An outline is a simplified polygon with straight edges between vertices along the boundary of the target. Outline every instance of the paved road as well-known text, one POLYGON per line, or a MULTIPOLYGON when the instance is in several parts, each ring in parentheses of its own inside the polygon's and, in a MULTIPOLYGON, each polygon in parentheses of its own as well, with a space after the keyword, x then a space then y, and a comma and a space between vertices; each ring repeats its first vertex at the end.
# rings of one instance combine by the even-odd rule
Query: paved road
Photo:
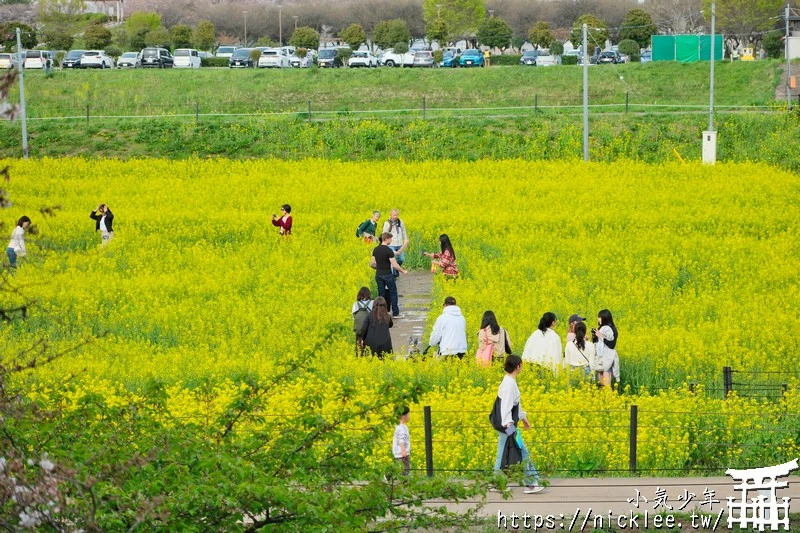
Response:
MULTIPOLYGON (((493 518, 492 524, 498 526, 499 530, 512 529, 512 515, 518 516, 519 529, 525 530, 522 520, 526 512, 532 525, 537 516, 542 518, 538 529, 569 530, 572 523, 572 531, 588 531, 598 527, 607 527, 609 515, 616 529, 645 529, 645 511, 649 529, 665 529, 670 514, 674 520, 673 526, 685 530, 712 530, 714 523, 719 515, 718 531, 728 529, 728 496, 735 502, 741 502, 743 491, 733 488, 741 483, 729 477, 711 477, 707 478, 612 478, 554 479, 543 492, 531 495, 524 494, 521 488, 515 487, 510 490, 510 498, 504 500, 502 494, 490 493, 480 515, 493 518), (691 514, 706 515, 707 527, 703 528, 703 519, 697 516, 692 524, 691 514), (702 503, 716 499, 710 506, 702 503), (658 514, 664 514, 662 518, 654 518, 658 514), (659 501, 658 494, 666 498, 659 501), (663 504, 671 505, 672 509, 666 508, 663 504)), ((794 476, 778 480, 788 483, 788 487, 775 491, 779 500, 784 497, 791 498, 789 512, 800 513, 800 477, 794 476)), ((447 505, 452 511, 475 507, 475 502, 456 504, 441 502, 429 502, 447 505)), ((759 491, 747 492, 748 499, 759 497, 759 491)), ((770 491, 761 491, 767 499, 770 491)), ((729 514, 739 516, 738 509, 729 514)), ((752 523, 746 529, 752 529, 752 523)))

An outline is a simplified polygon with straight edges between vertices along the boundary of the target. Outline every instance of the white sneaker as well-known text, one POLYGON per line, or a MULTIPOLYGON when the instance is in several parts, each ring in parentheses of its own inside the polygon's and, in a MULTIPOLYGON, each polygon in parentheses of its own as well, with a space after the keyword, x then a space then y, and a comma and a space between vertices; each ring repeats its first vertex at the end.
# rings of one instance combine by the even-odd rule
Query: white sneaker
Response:
POLYGON ((406 316, 402 314, 398 314, 396 315, 392 315, 392 318, 395 319, 402 319, 406 316))
POLYGON ((530 486, 526 486, 524 490, 524 494, 535 494, 543 491, 544 487, 543 486, 535 485, 528 485, 530 486))
POLYGON ((500 493, 501 491, 501 490, 495 487, 490 487, 489 490, 489 492, 496 493, 500 493))

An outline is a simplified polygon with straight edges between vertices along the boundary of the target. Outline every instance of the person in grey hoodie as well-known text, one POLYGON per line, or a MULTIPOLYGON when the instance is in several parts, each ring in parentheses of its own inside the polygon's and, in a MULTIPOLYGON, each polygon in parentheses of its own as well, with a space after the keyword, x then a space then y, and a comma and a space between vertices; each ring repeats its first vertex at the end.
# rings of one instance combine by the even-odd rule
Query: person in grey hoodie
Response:
POLYGON ((466 321, 460 309, 457 305, 454 297, 448 296, 444 302, 444 308, 442 313, 437 319, 432 330, 428 344, 429 346, 438 345, 438 354, 441 356, 456 356, 461 360, 467 351, 466 321))

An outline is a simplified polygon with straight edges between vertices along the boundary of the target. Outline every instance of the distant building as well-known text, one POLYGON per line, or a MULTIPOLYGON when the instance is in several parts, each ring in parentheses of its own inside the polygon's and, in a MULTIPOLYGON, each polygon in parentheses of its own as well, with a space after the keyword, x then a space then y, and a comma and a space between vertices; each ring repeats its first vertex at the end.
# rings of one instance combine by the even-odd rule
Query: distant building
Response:
POLYGON ((103 13, 118 21, 122 21, 124 17, 123 0, 85 0, 86 12, 91 13, 103 13))
POLYGON ((791 59, 800 58, 800 16, 794 15, 789 15, 789 31, 788 44, 789 56, 791 59))

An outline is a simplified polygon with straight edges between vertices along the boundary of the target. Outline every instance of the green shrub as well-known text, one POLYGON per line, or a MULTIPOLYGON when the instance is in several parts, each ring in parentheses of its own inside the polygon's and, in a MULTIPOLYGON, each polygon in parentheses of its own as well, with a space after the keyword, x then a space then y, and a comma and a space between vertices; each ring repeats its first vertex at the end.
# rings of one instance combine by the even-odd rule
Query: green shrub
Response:
POLYGON ((62 63, 65 56, 66 56, 66 52, 62 51, 60 51, 56 53, 55 60, 55 64, 59 66, 61 66, 62 63))
POLYGON ((550 50, 553 55, 559 56, 563 54, 564 50, 564 46, 563 42, 559 41, 555 40, 557 41, 553 41, 550 45, 550 50))
POLYGON ((438 65, 443 59, 443 51, 440 49, 436 49, 438 50, 433 51, 433 56, 434 62, 438 65))
POLYGON ((619 52, 629 56, 631 62, 639 62, 640 58, 640 49, 639 45, 636 41, 629 39, 624 39, 619 44, 619 52))
POLYGON ((116 60, 122 53, 122 50, 117 46, 112 44, 112 45, 107 46, 104 51, 108 55, 112 57, 116 60))
POLYGON ((497 56, 491 56, 491 62, 492 66, 501 65, 518 65, 521 57, 521 55, 501 55, 497 56))
POLYGON ((229 62, 228 58, 211 57, 209 58, 201 58, 201 67, 229 67, 229 62))
POLYGON ((337 55, 341 60, 343 65, 347 65, 349 59, 352 55, 352 49, 343 47, 337 49, 337 55))
POLYGON ((561 59, 562 63, 560 64, 565 65, 576 65, 580 62, 578 56, 572 55, 562 55, 561 59))

